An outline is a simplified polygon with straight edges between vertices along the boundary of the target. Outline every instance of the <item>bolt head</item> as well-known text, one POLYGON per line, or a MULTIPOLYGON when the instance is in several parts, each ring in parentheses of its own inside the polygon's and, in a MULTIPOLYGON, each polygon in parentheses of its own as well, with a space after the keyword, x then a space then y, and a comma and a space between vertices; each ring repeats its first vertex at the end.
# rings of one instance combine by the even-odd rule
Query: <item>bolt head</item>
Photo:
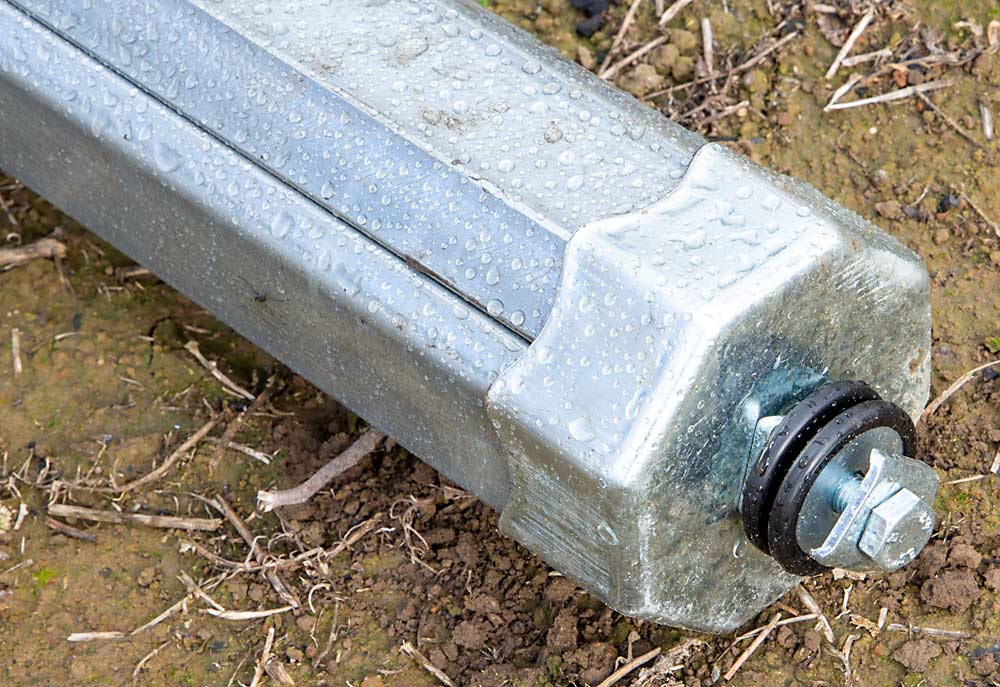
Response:
POLYGON ((935 520, 934 511, 929 505, 909 490, 904 488, 894 494, 873 509, 864 529, 858 545, 860 550, 874 561, 881 570, 894 571, 913 561, 928 541, 933 531, 935 520))

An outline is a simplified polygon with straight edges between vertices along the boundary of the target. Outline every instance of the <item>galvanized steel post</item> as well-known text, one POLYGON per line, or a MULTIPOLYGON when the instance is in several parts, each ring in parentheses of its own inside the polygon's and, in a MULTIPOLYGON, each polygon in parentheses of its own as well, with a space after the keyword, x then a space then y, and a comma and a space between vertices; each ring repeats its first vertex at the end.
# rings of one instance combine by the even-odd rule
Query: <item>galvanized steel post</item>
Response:
MULTIPOLYGON (((926 271, 912 252, 804 184, 775 175, 681 128, 472 4, 451 0, 259 0, 0 0, 0 167, 14 174, 498 510, 504 530, 618 610, 660 622, 717 632, 734 628, 793 586, 798 578, 748 541, 739 517, 746 474, 768 436, 757 428, 832 380, 860 379, 915 418, 929 386, 929 308, 926 271), (245 283, 282 296, 263 309, 245 283)), ((895 437, 867 447, 896 453, 895 437)))

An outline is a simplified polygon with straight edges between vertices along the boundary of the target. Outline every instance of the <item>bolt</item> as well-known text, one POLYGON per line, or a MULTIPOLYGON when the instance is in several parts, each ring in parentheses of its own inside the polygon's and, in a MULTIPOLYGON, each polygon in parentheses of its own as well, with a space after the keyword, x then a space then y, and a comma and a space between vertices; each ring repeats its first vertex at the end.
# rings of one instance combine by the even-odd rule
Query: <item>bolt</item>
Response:
POLYGON ((819 545, 809 545, 808 553, 813 559, 826 566, 860 571, 875 570, 893 571, 911 562, 928 541, 934 525, 934 513, 931 506, 937 491, 937 477, 932 468, 914 459, 872 448, 868 457, 868 469, 862 474, 858 460, 846 465, 834 463, 826 467, 830 474, 828 479, 818 481, 822 486, 823 500, 806 501, 810 510, 803 510, 806 523, 829 523, 820 507, 832 510, 838 518, 819 545))
POLYGON ((834 511, 838 513, 842 513, 850 503, 860 492, 863 478, 863 475, 856 473, 845 476, 841 483, 837 485, 831 498, 831 506, 834 511))
POLYGON ((931 536, 935 520, 934 511, 927 503, 904 487, 875 507, 868 519, 858 544, 859 549, 876 563, 882 570, 893 571, 906 565, 916 558, 931 536))

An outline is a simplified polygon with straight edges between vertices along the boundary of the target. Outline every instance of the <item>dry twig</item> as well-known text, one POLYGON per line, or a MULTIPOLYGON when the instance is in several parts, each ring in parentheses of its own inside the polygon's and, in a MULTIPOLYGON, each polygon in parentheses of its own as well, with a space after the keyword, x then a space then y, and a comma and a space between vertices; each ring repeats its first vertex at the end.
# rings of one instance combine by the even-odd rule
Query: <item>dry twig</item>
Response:
POLYGON ((172 639, 168 639, 152 650, 138 662, 132 673, 133 684, 135 684, 146 663, 159 654, 160 651, 172 643, 172 639))
POLYGON ((634 18, 639 6, 643 0, 633 0, 624 18, 621 26, 616 34, 610 47, 598 71, 599 77, 603 79, 606 70, 617 50, 621 44, 628 29, 634 21, 634 18))
POLYGON ((93 534, 83 531, 50 517, 46 516, 44 519, 44 524, 51 529, 65 536, 90 542, 97 542, 97 536, 93 534))
POLYGON ((151 515, 138 513, 120 513, 116 511, 100 510, 64 504, 50 504, 47 509, 50 515, 117 524, 126 524, 135 523, 158 528, 206 531, 214 531, 222 525, 220 519, 193 518, 151 515))
POLYGON ((456 687, 455 683, 441 670, 438 668, 410 642, 404 642, 400 650, 420 665, 426 671, 435 677, 439 682, 447 687, 456 687))
POLYGON ((301 504, 306 502, 334 478, 355 465, 370 454, 385 436, 374 429, 369 429, 343 452, 331 460, 308 479, 296 487, 287 490, 271 491, 262 490, 257 493, 258 506, 265 512, 269 512, 279 507, 301 504))
POLYGON ((929 107, 949 125, 954 130, 961 136, 978 148, 982 145, 973 138, 970 134, 945 112, 922 93, 917 93, 917 97, 926 105, 929 107))
POLYGON ((0 268, 7 268, 21 266, 37 259, 61 259, 66 257, 66 245, 54 238, 42 238, 28 244, 12 248, 0 248, 0 268))
POLYGON ((257 662, 253 677, 248 687, 258 687, 260 681, 265 671, 265 666, 270 658, 271 650, 273 643, 275 631, 273 626, 269 626, 267 634, 265 644, 260 657, 257 662))
POLYGON ((72 633, 67 637, 67 641, 72 642, 84 642, 100 640, 120 640, 125 638, 125 633, 117 631, 106 631, 102 632, 86 632, 72 633))
POLYGON ((600 687, 610 687, 616 684, 627 675, 636 669, 654 659, 661 651, 660 646, 655 648, 625 663, 597 686, 600 687))
POLYGON ((290 605, 281 607, 254 611, 249 611, 219 610, 214 608, 202 609, 200 612, 225 620, 229 620, 238 621, 259 619, 286 612, 294 608, 290 605))
POLYGON ((703 45, 703 54, 708 74, 710 75, 715 73, 714 62, 714 44, 713 33, 710 21, 707 17, 703 17, 700 23, 703 45))
MULTIPOLYGON (((213 501, 208 501, 223 513, 247 544, 258 563, 262 565, 266 562, 266 555, 259 547, 256 540, 240 517, 221 496, 217 496, 213 501)), ((262 573, 281 598, 290 605, 297 609, 301 604, 298 598, 293 594, 274 569, 265 569, 262 573)))
POLYGON ((834 634, 831 626, 826 616, 810 593, 800 584, 796 589, 797 594, 800 600, 810 612, 816 615, 820 619, 818 624, 822 629, 824 637, 831 646, 834 642, 834 634))
POLYGON ((729 670, 724 674, 723 679, 729 681, 739 670, 743 665, 764 641, 778 624, 783 616, 780 612, 775 614, 771 621, 767 624, 747 648, 737 659, 729 670))
POLYGON ((918 424, 924 422, 927 418, 935 413, 938 408, 962 388, 963 386, 974 378, 976 374, 985 369, 1000 364, 1000 360, 996 360, 976 367, 968 371, 960 377, 926 407, 918 420, 918 424))
POLYGON ((181 457, 196 446, 215 426, 219 420, 212 418, 180 445, 164 460, 162 464, 145 475, 133 481, 120 486, 104 487, 94 487, 76 484, 70 485, 72 489, 80 489, 100 493, 124 494, 156 481, 166 474, 181 457))
POLYGON ((826 73, 825 77, 828 81, 836 74, 841 64, 849 54, 864 31, 874 18, 874 9, 870 7, 855 26, 826 73))
POLYGON ((230 379, 220 371, 218 369, 217 363, 207 360, 201 352, 197 342, 191 340, 185 345, 185 349, 188 350, 205 369, 222 384, 224 388, 234 395, 241 397, 249 401, 253 401, 256 397, 254 395, 230 379))
POLYGON ((277 377, 271 376, 262 392, 254 398, 252 402, 229 423, 219 439, 209 463, 210 472, 213 472, 222 458, 227 447, 229 447, 247 418, 251 416, 261 408, 269 399, 277 377))
POLYGON ((676 0, 661 16, 658 22, 658 26, 664 26, 677 16, 681 11, 694 2, 694 0, 676 0))
POLYGON ((922 635, 952 639, 970 639, 976 637, 973 633, 961 631, 957 631, 895 623, 891 623, 886 628, 892 632, 901 632, 913 635, 922 635))
POLYGON ((880 95, 847 102, 831 102, 824 107, 824 111, 829 111, 855 108, 874 104, 887 103, 905 99, 918 94, 950 87, 955 83, 952 79, 941 79, 899 89, 880 95))

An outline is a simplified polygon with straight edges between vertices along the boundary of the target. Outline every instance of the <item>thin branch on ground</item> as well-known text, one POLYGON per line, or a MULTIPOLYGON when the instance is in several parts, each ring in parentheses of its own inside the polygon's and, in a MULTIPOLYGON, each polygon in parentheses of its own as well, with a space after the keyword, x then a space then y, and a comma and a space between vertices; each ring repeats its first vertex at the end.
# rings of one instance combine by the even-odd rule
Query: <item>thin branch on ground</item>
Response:
POLYGON ((923 103, 929 107, 949 125, 954 130, 962 137, 978 148, 983 146, 976 140, 962 127, 952 118, 932 101, 921 92, 916 95, 923 103))
POLYGON ((385 435, 373 429, 369 429, 349 447, 322 467, 308 479, 296 487, 286 490, 270 491, 262 490, 257 493, 258 506, 265 512, 270 512, 276 508, 305 503, 333 479, 358 463, 373 452, 385 435))
POLYGON ((49 514, 62 517, 117 524, 139 524, 158 528, 203 531, 216 531, 223 522, 219 519, 193 518, 170 516, 151 515, 139 513, 122 513, 115 511, 100 510, 64 504, 49 504, 48 509, 49 514))
POLYGON ((31 243, 21 246, 10 248, 0 248, 0 268, 10 268, 24 265, 37 259, 46 259, 65 258, 67 251, 65 244, 53 238, 41 238, 31 243))

